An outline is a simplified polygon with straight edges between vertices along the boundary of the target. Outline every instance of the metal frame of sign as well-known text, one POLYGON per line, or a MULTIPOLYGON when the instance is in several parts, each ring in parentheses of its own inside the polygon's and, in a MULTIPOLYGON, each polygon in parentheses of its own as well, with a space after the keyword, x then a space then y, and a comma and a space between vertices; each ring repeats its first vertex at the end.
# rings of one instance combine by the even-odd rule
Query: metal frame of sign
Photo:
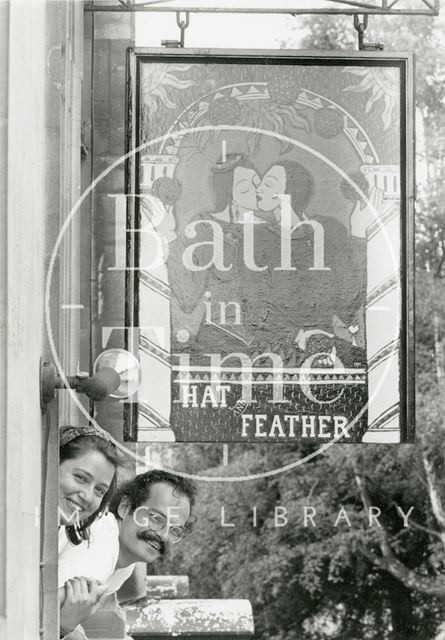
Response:
POLYGON ((316 14, 325 15, 348 15, 359 14, 392 15, 426 15, 435 16, 439 14, 440 0, 418 0, 417 5, 409 5, 403 0, 376 0, 372 3, 365 0, 327 0, 330 6, 314 7, 302 7, 297 5, 293 7, 280 7, 272 3, 270 7, 260 6, 249 6, 245 3, 237 7, 232 5, 225 6, 220 2, 216 5, 193 4, 193 2, 174 3, 169 0, 155 0, 151 2, 125 2, 125 0, 119 0, 119 4, 98 5, 87 2, 84 8, 85 12, 176 12, 201 13, 280 13, 294 15, 316 14))
MULTIPOLYGON (((414 215, 414 94, 413 73, 414 59, 411 53, 390 52, 344 51, 329 52, 325 51, 252 50, 170 49, 137 48, 128 50, 127 133, 127 145, 126 190, 127 194, 139 192, 138 164, 141 159, 141 153, 129 153, 140 146, 140 114, 141 68, 143 64, 223 64, 294 65, 299 66, 316 65, 322 67, 344 67, 360 69, 390 68, 400 71, 399 119, 400 181, 400 291, 401 301, 398 357, 399 375, 398 437, 387 442, 412 442, 414 438, 414 215)), ((126 282, 126 327, 139 326, 138 314, 139 302, 139 243, 141 234, 136 231, 140 226, 140 213, 135 198, 129 197, 127 201, 127 263, 126 282)), ((139 403, 126 404, 124 434, 125 440, 142 441, 164 441, 157 434, 163 430, 167 433, 170 428, 169 422, 154 412, 149 418, 159 418, 156 428, 142 434, 138 428, 139 403)), ((226 442, 222 439, 204 438, 200 441, 226 442)), ((379 442, 377 423, 374 430, 377 435, 376 439, 362 440, 379 442)), ((179 439, 179 441, 195 441, 193 437, 179 439)), ((164 440, 174 440, 176 436, 168 437, 164 440)), ((158 355, 164 357, 160 348, 158 355)), ((132 340, 127 339, 127 348, 132 340)), ((228 441, 243 441, 236 438, 228 441)))

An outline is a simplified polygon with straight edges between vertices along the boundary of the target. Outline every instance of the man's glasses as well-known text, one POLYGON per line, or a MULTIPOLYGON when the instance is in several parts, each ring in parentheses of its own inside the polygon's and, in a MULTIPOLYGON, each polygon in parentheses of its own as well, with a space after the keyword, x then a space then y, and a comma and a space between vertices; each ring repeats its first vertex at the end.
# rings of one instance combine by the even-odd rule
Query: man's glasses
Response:
MULTIPOLYGON (((156 532, 161 531, 168 526, 168 521, 165 516, 157 512, 148 512, 147 515, 150 530, 156 532)), ((171 543, 174 544, 178 543, 183 537, 185 534, 185 530, 180 526, 172 525, 168 527, 168 536, 171 543)))

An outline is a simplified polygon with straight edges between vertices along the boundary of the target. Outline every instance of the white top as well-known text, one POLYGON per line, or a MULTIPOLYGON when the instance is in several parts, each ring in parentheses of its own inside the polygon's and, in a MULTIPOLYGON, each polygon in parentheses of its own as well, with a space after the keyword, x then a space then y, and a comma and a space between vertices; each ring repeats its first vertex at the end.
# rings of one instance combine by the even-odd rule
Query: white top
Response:
POLYGON ((116 592, 132 573, 134 569, 134 564, 115 570, 119 554, 119 531, 116 519, 113 514, 109 513, 94 522, 90 528, 90 541, 83 541, 78 545, 73 545, 69 540, 62 525, 59 529, 59 553, 58 586, 62 587, 68 579, 78 576, 91 577, 106 585, 106 593, 116 592))

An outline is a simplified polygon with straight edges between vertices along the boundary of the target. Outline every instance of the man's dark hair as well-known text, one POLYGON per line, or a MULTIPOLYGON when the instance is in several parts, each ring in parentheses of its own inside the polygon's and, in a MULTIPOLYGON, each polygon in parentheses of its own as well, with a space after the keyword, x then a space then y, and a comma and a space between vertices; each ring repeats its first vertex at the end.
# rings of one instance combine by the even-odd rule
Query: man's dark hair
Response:
POLYGON ((240 167, 250 169, 254 169, 252 162, 242 154, 228 154, 224 161, 220 161, 213 165, 212 170, 211 182, 213 191, 215 198, 214 208, 216 213, 223 211, 228 205, 231 206, 233 197, 234 176, 235 168, 240 167))
MULTIPOLYGON (((158 469, 154 469, 138 475, 133 478, 122 485, 115 494, 111 502, 109 509, 117 519, 121 519, 118 513, 118 508, 123 498, 127 500, 132 514, 141 505, 148 500, 150 493, 150 487, 156 483, 165 482, 174 486, 174 494, 181 494, 189 499, 191 512, 195 503, 195 498, 197 491, 195 484, 188 479, 170 472, 158 469)), ((189 528, 193 519, 190 516, 186 526, 189 528)))

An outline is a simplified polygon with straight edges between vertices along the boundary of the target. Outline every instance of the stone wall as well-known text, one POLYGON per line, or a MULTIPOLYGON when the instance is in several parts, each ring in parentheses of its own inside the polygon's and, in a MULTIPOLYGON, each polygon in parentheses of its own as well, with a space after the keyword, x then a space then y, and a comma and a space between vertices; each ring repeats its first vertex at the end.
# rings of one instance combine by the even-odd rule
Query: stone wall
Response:
MULTIPOLYGON (((57 570, 57 539, 58 405, 56 400, 44 417, 41 412, 39 392, 39 358, 52 359, 46 336, 44 305, 45 281, 49 258, 62 221, 81 186, 76 178, 80 163, 76 113, 72 106, 79 94, 82 61, 75 46, 82 37, 83 6, 73 0, 66 1, 24 0, 20 2, 0 2, 0 76, 2 84, 0 103, 1 130, 0 137, 0 197, 2 204, 0 306, 0 403, 2 414, 0 423, 0 506, 3 517, 0 523, 0 636, 7 638, 53 638, 57 632, 56 574, 57 570)), ((61 311, 62 287, 68 284, 73 264, 79 258, 68 248, 63 269, 57 264, 51 288, 50 308, 55 345, 59 348, 59 339, 69 324, 68 335, 72 337, 74 328, 61 311)), ((79 341, 74 338, 67 348, 68 354, 79 341)))

